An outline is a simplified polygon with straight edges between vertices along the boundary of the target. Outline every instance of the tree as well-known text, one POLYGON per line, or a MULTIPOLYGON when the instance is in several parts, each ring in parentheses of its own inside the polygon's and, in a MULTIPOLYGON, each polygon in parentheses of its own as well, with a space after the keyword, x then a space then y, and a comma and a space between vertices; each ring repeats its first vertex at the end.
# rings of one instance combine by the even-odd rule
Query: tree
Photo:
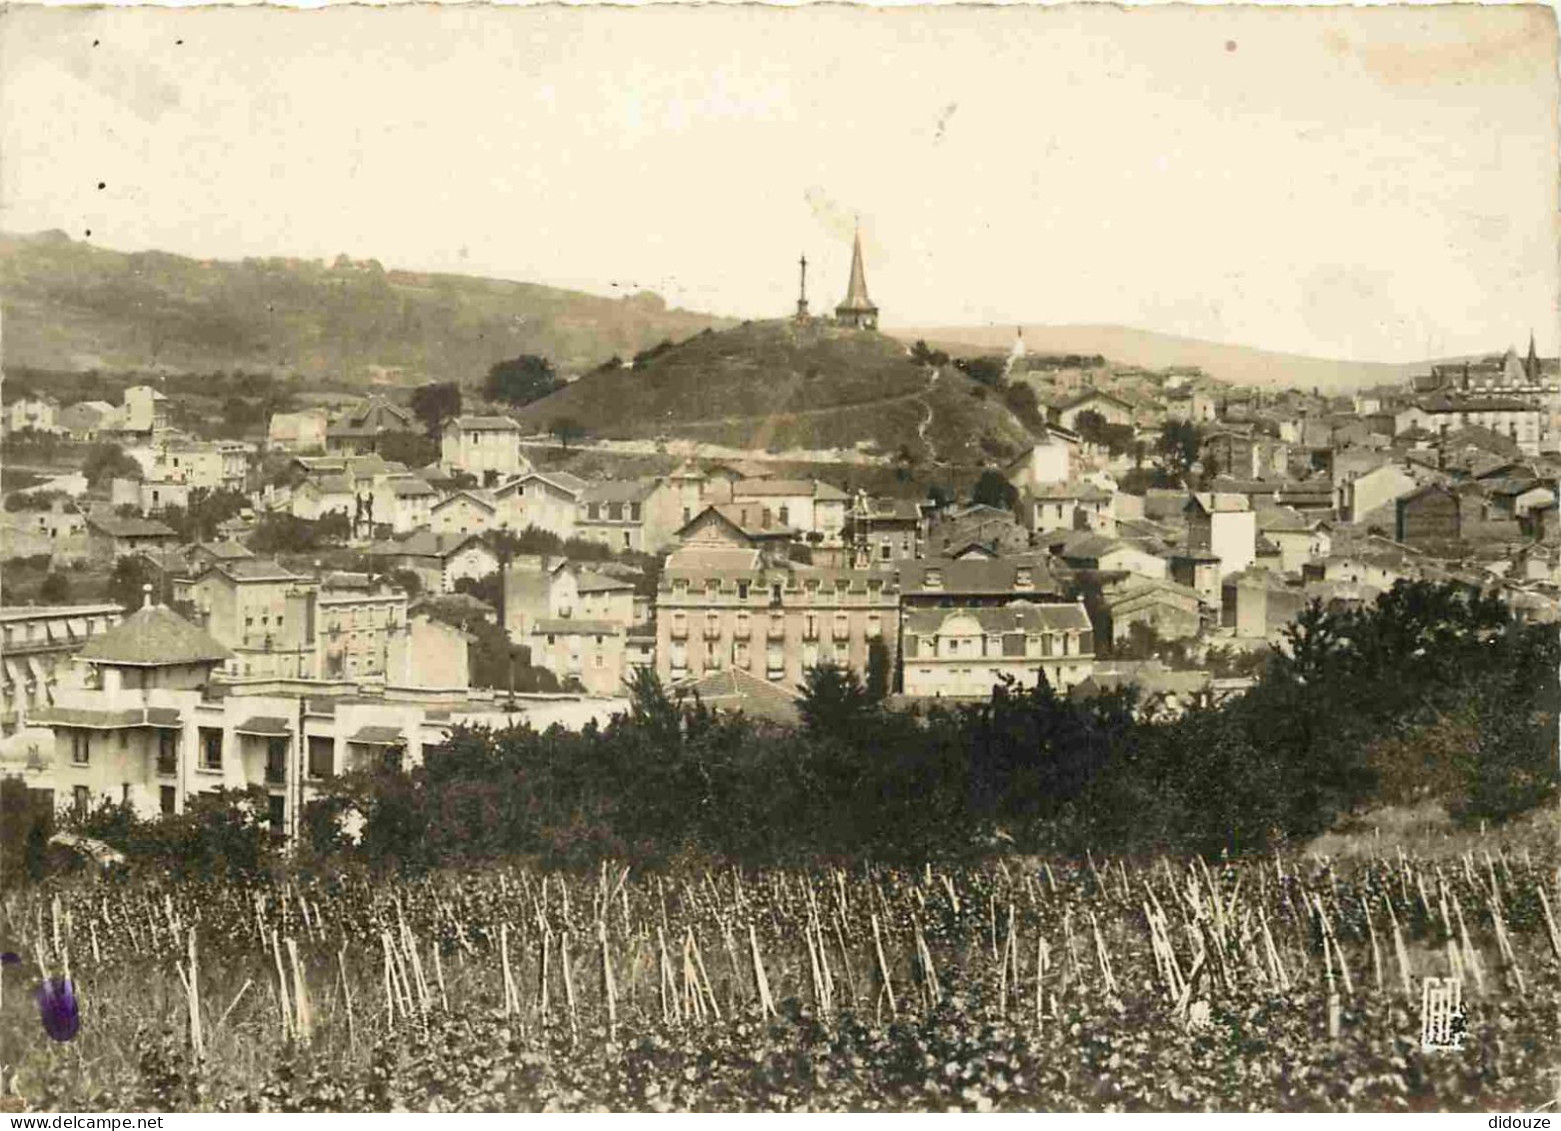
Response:
POLYGON ((70 601, 71 587, 67 576, 57 571, 52 571, 44 579, 39 588, 39 600, 45 604, 51 605, 66 604, 70 601))
POLYGON ((517 358, 497 363, 490 368, 483 389, 486 399, 522 406, 544 398, 562 387, 564 383, 557 377, 550 361, 537 355, 523 355, 517 358))
POLYGON ((139 480, 144 476, 141 465, 127 454, 116 444, 108 442, 93 444, 88 450, 82 463, 82 472, 92 486, 100 486, 115 478, 125 478, 139 480))
POLYGON ((133 555, 120 558, 115 564, 107 584, 107 596, 110 601, 120 605, 129 613, 141 608, 145 595, 144 586, 153 584, 155 597, 157 577, 154 567, 143 557, 133 555))
POLYGON ((892 661, 887 648, 881 637, 875 637, 868 642, 866 692, 869 700, 874 703, 880 703, 887 697, 891 689, 892 661))
POLYGON ((949 356, 945 351, 931 349, 924 340, 918 339, 912 348, 911 353, 913 360, 920 364, 939 368, 949 363, 949 356))
POLYGON ((855 729, 872 708, 872 701, 859 676, 854 669, 829 662, 814 665, 805 672, 798 709, 806 730, 815 735, 849 740, 855 729))
POLYGON ((1004 385, 1006 363, 1002 358, 987 356, 965 359, 956 360, 955 366, 968 377, 984 386, 1000 390, 1004 385))
POLYGON ((1166 470, 1175 476, 1185 475, 1199 458, 1201 437, 1197 426, 1188 421, 1174 420, 1166 423, 1155 445, 1155 450, 1166 470))
POLYGON ((567 451, 571 441, 577 442, 583 439, 587 433, 583 424, 576 418, 569 416, 563 416, 554 419, 550 426, 550 431, 553 436, 558 439, 563 450, 567 451))
POLYGON ((376 452, 384 459, 401 463, 410 468, 424 467, 437 461, 440 455, 438 444, 429 437, 412 432, 385 432, 376 439, 376 452))
POLYGON ((1008 384, 1003 394, 1005 404, 1017 419, 1032 431, 1039 430, 1046 421, 1034 389, 1028 384, 1020 381, 1008 384))
POLYGON ((459 415, 462 408, 462 396, 459 384, 453 381, 425 384, 414 390, 410 398, 410 408, 424 425, 430 437, 437 437, 447 421, 459 415))
POLYGON ((1003 510, 1012 510, 1018 502, 1018 491, 1001 473, 993 469, 983 470, 972 491, 972 503, 979 505, 984 505, 1003 510))

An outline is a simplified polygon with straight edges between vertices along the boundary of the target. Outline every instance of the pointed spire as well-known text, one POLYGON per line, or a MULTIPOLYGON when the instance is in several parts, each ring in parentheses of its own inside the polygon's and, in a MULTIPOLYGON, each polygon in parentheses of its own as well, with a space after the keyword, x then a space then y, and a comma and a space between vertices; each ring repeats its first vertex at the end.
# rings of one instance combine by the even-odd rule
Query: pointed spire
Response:
POLYGON ((861 328, 876 328, 878 311, 868 295, 859 226, 855 230, 850 278, 846 297, 836 309, 837 319, 843 323, 861 328))
POLYGON ((1530 382, 1538 381, 1539 373, 1539 366, 1534 333, 1531 328, 1529 347, 1525 364, 1525 375, 1530 382))

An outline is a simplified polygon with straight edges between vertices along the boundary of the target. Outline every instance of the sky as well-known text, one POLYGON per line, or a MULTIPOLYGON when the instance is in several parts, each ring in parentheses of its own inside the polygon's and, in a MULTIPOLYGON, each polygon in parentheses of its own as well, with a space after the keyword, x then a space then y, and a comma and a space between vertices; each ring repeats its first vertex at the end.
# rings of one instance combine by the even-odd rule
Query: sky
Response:
POLYGON ((1557 60, 1554 19, 1548 7, 1322 8, 506 8, 422 7, 323 11, 9 8, 0 18, 0 230, 59 230, 103 246, 220 259, 263 256, 375 258, 388 267, 490 275, 616 294, 652 288, 674 305, 741 317, 782 316, 796 300, 798 255, 806 253, 815 311, 844 297, 854 224, 861 222, 869 288, 887 326, 1108 323, 1324 357, 1397 362, 1525 345, 1531 327, 1543 352, 1558 352, 1557 60))

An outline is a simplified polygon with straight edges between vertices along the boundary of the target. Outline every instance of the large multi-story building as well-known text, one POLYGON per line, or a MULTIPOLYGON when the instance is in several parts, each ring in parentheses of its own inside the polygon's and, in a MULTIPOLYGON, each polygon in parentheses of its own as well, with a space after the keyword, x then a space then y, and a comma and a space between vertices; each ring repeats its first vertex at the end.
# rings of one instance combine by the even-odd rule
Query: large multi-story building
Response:
POLYGON ((89 605, 0 607, 0 733, 8 734, 26 724, 30 712, 52 705, 58 692, 82 685, 74 659, 77 653, 91 641, 120 623, 124 611, 116 604, 102 603, 89 605))
POLYGON ((761 561, 757 551, 690 550, 671 556, 661 576, 656 601, 656 671, 665 680, 678 680, 734 666, 775 682, 800 685, 808 668, 829 660, 865 673, 870 645, 878 640, 893 657, 898 635, 898 591, 894 572, 881 570, 827 569, 761 561), (734 553, 751 555, 750 565, 728 565, 734 553))
POLYGON ((608 480, 587 484, 582 493, 576 520, 576 537, 600 543, 618 551, 659 552, 668 545, 679 527, 680 508, 676 494, 663 480, 652 479, 608 480))
POLYGON ((182 812, 196 794, 261 785, 267 792, 270 822, 277 832, 294 834, 302 808, 335 776, 372 764, 414 768, 461 723, 503 726, 525 719, 540 728, 605 720, 624 705, 622 700, 585 701, 572 697, 529 697, 513 707, 474 697, 463 688, 448 691, 369 694, 352 681, 276 680, 235 687, 213 678, 228 656, 220 642, 164 606, 149 604, 81 649, 80 658, 89 673, 85 689, 70 692, 36 713, 31 722, 54 731, 52 757, 26 769, 24 784, 47 795, 55 806, 83 811, 102 802, 125 803, 144 817, 182 812))
POLYGON ((338 420, 328 426, 326 434, 326 447, 333 452, 365 454, 375 452, 385 436, 396 434, 412 434, 420 431, 420 425, 411 411, 377 396, 370 396, 349 410, 338 420))
POLYGON ((920 608, 905 613, 902 640, 903 693, 912 697, 987 698, 1006 676, 1031 686, 1043 672, 1052 689, 1062 692, 1088 678, 1093 668, 1095 648, 1091 623, 1081 603, 1039 605, 1019 600, 1000 607, 920 608))
POLYGON ((231 558, 208 563, 189 585, 190 598, 202 626, 230 652, 226 670, 233 676, 310 676, 315 672, 313 604, 317 583, 311 578, 300 576, 270 560, 254 558, 231 558))

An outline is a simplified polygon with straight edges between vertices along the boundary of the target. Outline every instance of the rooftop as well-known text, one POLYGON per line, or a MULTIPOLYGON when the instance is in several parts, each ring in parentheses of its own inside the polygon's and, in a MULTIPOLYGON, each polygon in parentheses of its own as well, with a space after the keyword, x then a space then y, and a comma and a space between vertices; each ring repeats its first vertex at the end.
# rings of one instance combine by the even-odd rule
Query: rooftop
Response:
POLYGON ((81 659, 96 663, 141 666, 162 666, 224 662, 232 653, 202 629, 162 605, 147 605, 128 616, 118 625, 87 643, 79 653, 81 659))

